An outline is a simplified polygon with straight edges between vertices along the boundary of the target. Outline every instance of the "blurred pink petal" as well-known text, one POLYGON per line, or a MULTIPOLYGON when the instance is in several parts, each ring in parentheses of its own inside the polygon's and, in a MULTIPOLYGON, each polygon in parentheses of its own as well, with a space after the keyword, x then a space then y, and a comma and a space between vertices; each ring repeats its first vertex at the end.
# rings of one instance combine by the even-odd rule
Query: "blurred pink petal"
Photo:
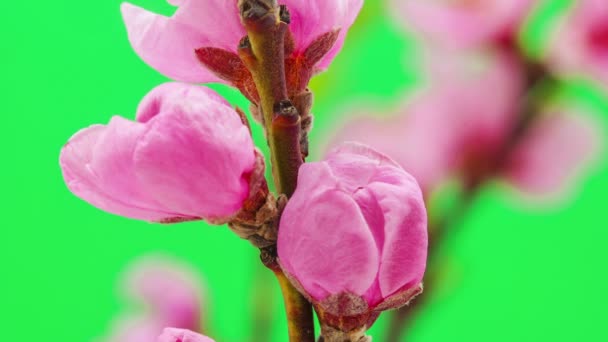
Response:
POLYGON ((608 2, 604 0, 580 0, 575 2, 573 10, 563 21, 553 36, 547 57, 550 63, 557 71, 567 74, 583 75, 587 77, 596 79, 608 86, 608 2))
POLYGON ((279 259, 284 271, 299 283, 305 293, 316 303, 321 303, 332 296, 348 293, 364 300, 371 310, 383 304, 386 299, 397 294, 419 288, 426 264, 427 232, 426 212, 420 188, 413 177, 406 173, 396 162, 364 145, 351 143, 342 145, 330 153, 323 162, 306 163, 300 170, 297 189, 284 211, 280 224, 278 244, 279 259))
POLYGON ((598 124, 589 118, 578 113, 556 113, 539 118, 530 129, 528 133, 515 149, 510 159, 505 172, 505 177, 523 192, 539 196, 560 194, 582 173, 599 154, 602 134, 598 128, 598 124))
MULTIPOLYGON (((127 289, 130 296, 137 299, 150 308, 150 314, 163 322, 163 327, 170 326, 193 330, 198 330, 201 325, 201 312, 203 288, 195 276, 193 270, 179 263, 166 258, 157 258, 146 258, 133 265, 128 273, 127 284, 127 289)), ((156 336, 161 333, 157 331, 156 336)))
POLYGON ((143 317, 139 318, 133 317, 118 320, 113 328, 112 335, 104 340, 107 342, 145 342, 156 341, 158 335, 162 332, 165 327, 160 320, 148 317, 143 317))
MULTIPOLYGON (((207 47, 218 48, 235 54, 240 39, 246 35, 245 29, 240 22, 236 0, 184 0, 171 2, 179 7, 171 18, 149 12, 132 4, 124 3, 121 8, 130 41, 137 54, 152 67, 166 76, 177 80, 189 82, 223 82, 200 64, 195 56, 195 49, 207 47)), ((302 55, 315 39, 326 33, 339 29, 340 33, 337 42, 324 58, 317 62, 316 69, 321 70, 327 68, 342 46, 347 33, 362 5, 363 0, 286 0, 282 2, 288 6, 292 16, 290 27, 297 45, 293 55, 302 55)))
POLYGON ((60 163, 66 183, 73 193, 100 209, 122 216, 149 221, 165 221, 169 222, 202 218, 212 220, 220 220, 233 215, 239 211, 249 192, 248 177, 255 165, 254 146, 249 132, 233 109, 210 89, 182 84, 159 86, 142 103, 138 117, 142 122, 133 122, 115 116, 107 126, 97 125, 81 131, 72 137, 61 152, 60 163))
POLYGON ((160 336, 158 337, 157 342, 215 342, 211 338, 201 335, 191 331, 179 329, 171 328, 166 328, 160 336))
POLYGON ((204 290, 197 278, 194 270, 185 265, 166 257, 156 256, 152 257, 145 257, 133 264, 127 271, 125 282, 128 296, 140 302, 136 304, 143 305, 146 311, 128 314, 118 319, 113 325, 109 336, 103 341, 112 342, 141 342, 156 341, 158 337, 166 327, 177 327, 191 330, 200 331, 202 324, 201 320, 203 304, 201 299, 204 290))
POLYGON ((445 46, 465 48, 489 42, 494 39, 499 39, 515 33, 534 2, 533 0, 511 0, 507 1, 489 0, 457 0, 453 1, 439 0, 391 0, 392 12, 397 22, 409 29, 423 34, 445 46))

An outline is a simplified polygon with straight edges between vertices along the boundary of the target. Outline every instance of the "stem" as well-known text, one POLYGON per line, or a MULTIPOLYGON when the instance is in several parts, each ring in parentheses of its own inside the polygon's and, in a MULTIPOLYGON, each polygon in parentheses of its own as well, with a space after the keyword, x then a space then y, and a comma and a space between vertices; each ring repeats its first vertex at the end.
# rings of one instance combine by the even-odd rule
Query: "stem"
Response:
POLYGON ((278 193, 290 197, 293 193, 297 184, 298 169, 303 162, 300 150, 300 117, 296 108, 291 102, 288 96, 285 75, 285 49, 284 40, 288 27, 289 15, 285 7, 279 7, 274 0, 239 0, 239 6, 243 23, 249 35, 241 41, 239 48, 239 54, 244 63, 251 72, 260 97, 260 105, 270 148, 273 176, 278 193))
POLYGON ((294 287, 278 265, 276 257, 276 246, 261 249, 261 259, 265 266, 269 268, 275 275, 279 283, 280 288, 282 292, 288 321, 289 342, 314 342, 315 338, 313 317, 312 306, 294 287))
MULTIPOLYGON (((285 37, 290 19, 286 7, 278 5, 276 0, 239 0, 238 4, 242 21, 249 35, 240 42, 239 55, 251 73, 260 97, 260 106, 270 149, 273 178, 278 194, 290 197, 296 190, 298 171, 303 162, 300 144, 300 117, 297 110, 288 98, 285 74, 285 37)), ((289 342, 314 342, 314 324, 311 304, 294 288, 280 268, 277 261, 276 245, 260 250, 263 263, 273 271, 279 283, 284 299, 288 323, 289 342)))

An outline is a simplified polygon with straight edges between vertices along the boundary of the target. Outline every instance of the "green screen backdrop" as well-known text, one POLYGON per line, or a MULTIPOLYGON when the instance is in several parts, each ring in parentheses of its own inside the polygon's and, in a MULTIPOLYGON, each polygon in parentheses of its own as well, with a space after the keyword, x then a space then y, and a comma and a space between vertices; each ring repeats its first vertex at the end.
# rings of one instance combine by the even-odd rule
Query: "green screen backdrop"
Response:
MULTIPOLYGON (((167 80, 137 58, 129 45, 121 19, 118 0, 90 1, 6 1, 1 14, 1 68, 2 218, 0 222, 0 303, 1 341, 32 341, 83 342, 102 337, 119 314, 140 309, 119 295, 119 280, 124 270, 138 255, 165 253, 193 264, 206 284, 208 296, 204 304, 209 327, 207 332, 221 342, 247 341, 257 328, 251 316, 268 315, 273 326, 269 340, 285 342, 286 330, 281 301, 273 278, 259 266, 256 252, 247 243, 234 237, 226 228, 197 223, 164 226, 129 220, 102 212, 73 196, 64 185, 58 164, 59 151, 68 138, 79 129, 95 123, 107 123, 114 113, 133 118, 137 103, 151 88, 167 80), (271 293, 265 300, 268 304, 261 307, 255 293, 271 293)), ((608 215, 606 210, 608 189, 608 160, 604 152, 587 177, 573 187, 568 198, 551 204, 531 205, 499 184, 488 186, 478 197, 447 248, 446 257, 451 266, 440 289, 408 335, 411 341, 608 341, 608 277, 607 273, 608 215)), ((419 82, 416 42, 393 25, 381 1, 369 0, 349 35, 345 48, 328 72, 314 79, 316 126, 312 135, 313 151, 320 151, 328 133, 359 104, 375 104, 379 113, 398 105, 419 82)), ((532 54, 542 51, 543 38, 567 1, 541 1, 543 9, 530 20, 523 38, 532 54)), ((571 84, 564 95, 588 107, 606 131, 608 102, 599 90, 585 84, 571 84)), ((134 0, 133 3, 169 15, 173 9, 163 0, 134 0)), ((247 109, 246 100, 237 91, 213 85, 234 104, 247 109)), ((261 131, 255 128, 258 145, 262 147, 261 131)), ((386 321, 380 320, 374 330, 380 330, 386 321)), ((381 333, 375 333, 374 341, 383 341, 381 333)))

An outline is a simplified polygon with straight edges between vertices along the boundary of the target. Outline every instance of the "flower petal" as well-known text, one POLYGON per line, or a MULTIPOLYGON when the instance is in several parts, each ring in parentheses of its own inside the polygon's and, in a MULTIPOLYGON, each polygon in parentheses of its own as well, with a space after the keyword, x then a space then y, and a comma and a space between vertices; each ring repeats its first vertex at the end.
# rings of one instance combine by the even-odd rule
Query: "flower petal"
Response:
POLYGON ((415 0, 391 0, 393 12, 398 23, 404 25, 408 29, 413 29, 427 35, 443 44, 459 48, 485 43, 506 33, 513 34, 534 2, 530 0, 520 0, 502 1, 490 0, 468 1, 454 1, 432 0, 423 1, 415 0))
POLYGON ((112 328, 111 335, 105 340, 108 342, 146 342, 155 341, 160 333, 163 331, 164 327, 159 320, 149 317, 141 317, 127 316, 129 317, 122 318, 117 321, 112 328))
POLYGON ((556 72, 570 76, 581 76, 596 79, 608 87, 608 2, 601 0, 580 0, 575 3, 573 11, 569 13, 555 31, 550 42, 547 57, 548 63, 556 72))
POLYGON ((322 35, 336 29, 340 29, 339 37, 334 46, 317 65, 318 69, 323 70, 327 68, 341 49, 349 29, 358 15, 364 0, 335 0, 331 1, 323 0, 304 1, 298 0, 285 0, 284 2, 290 11, 292 20, 290 25, 290 29, 294 36, 297 51, 302 52, 317 38, 322 35))
POLYGON ((195 49, 213 45, 213 41, 193 28, 174 19, 153 13, 128 3, 122 3, 121 9, 130 42, 136 53, 148 64, 162 74, 172 79, 192 83, 215 82, 225 83, 200 64, 195 57, 195 49))
POLYGON ((148 121, 146 131, 138 142, 134 155, 136 172, 139 182, 146 184, 146 188, 160 203, 173 211, 210 219, 222 218, 235 214, 241 207, 248 194, 248 175, 253 169, 255 162, 254 148, 250 133, 234 110, 223 102, 216 102, 211 95, 216 94, 210 89, 192 86, 183 97, 175 97, 176 101, 169 97, 160 114, 148 121))
POLYGON ((578 113, 556 113, 539 119, 530 130, 519 145, 515 148, 505 171, 505 176, 521 191, 538 196, 556 195, 562 193, 575 178, 580 175, 599 154, 602 134, 598 129, 598 125, 589 118, 578 113))
POLYGON ((201 298, 202 286, 194 275, 194 271, 181 264, 169 259, 156 257, 152 258, 148 257, 134 264, 128 273, 127 284, 127 290, 130 296, 137 298, 152 309, 155 315, 164 322, 166 326, 170 326, 193 330, 200 329, 201 311, 201 298))
POLYGON ((169 212, 148 197, 146 193, 140 188, 130 167, 131 160, 130 155, 134 146, 134 139, 143 128, 126 120, 115 117, 108 126, 95 125, 80 131, 73 136, 62 150, 60 157, 60 164, 66 184, 75 195, 101 209, 121 216, 150 221, 160 221, 168 218, 180 216, 169 212))
POLYGON ((201 47, 215 47, 236 53, 239 41, 247 34, 240 20, 237 0, 181 0, 179 7, 172 19, 178 22, 189 26, 195 29, 199 34, 203 35, 210 44, 201 47))
POLYGON ((166 328, 163 332, 161 336, 159 336, 157 342, 215 342, 211 338, 192 332, 193 331, 171 328, 166 328))
MULTIPOLYGON (((313 183, 309 183, 305 177, 300 177, 298 187, 282 215, 279 232, 278 249, 279 258, 284 271, 297 279, 310 296, 319 301, 324 300, 328 295, 349 292, 362 296, 372 284, 378 269, 378 255, 373 237, 355 201, 346 193, 336 190, 319 191, 313 183)), ((300 175, 314 173, 326 179, 332 179, 331 170, 323 163, 307 163, 300 168, 300 175)))

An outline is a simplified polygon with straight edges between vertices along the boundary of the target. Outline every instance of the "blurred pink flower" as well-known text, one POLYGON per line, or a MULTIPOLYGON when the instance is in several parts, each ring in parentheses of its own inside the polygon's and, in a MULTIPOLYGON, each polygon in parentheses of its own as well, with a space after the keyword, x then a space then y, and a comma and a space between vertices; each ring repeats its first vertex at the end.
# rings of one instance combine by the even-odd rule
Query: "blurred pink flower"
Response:
POLYGON ((136 122, 114 116, 108 125, 94 125, 80 131, 73 136, 61 151, 60 164, 66 184, 74 194, 95 206, 111 213, 131 218, 159 222, 173 222, 203 218, 216 222, 224 220, 237 213, 248 196, 249 186, 248 178, 255 165, 254 145, 249 132, 234 109, 212 90, 202 87, 176 83, 168 83, 155 88, 142 101, 138 109, 136 122))
POLYGON ((561 111, 563 112, 549 113, 538 119, 516 147, 510 156, 503 172, 504 177, 521 191, 525 193, 543 196, 556 195, 564 190, 599 154, 602 135, 598 128, 598 124, 594 122, 587 116, 581 113, 561 111))
POLYGON ((523 99, 523 82, 520 67, 508 56, 500 54, 490 59, 483 58, 470 66, 445 63, 430 70, 432 85, 392 117, 382 119, 364 115, 350 121, 334 136, 332 146, 345 141, 358 141, 367 144, 392 157, 415 176, 425 192, 431 192, 453 176, 467 182, 475 182, 485 177, 502 176, 521 191, 539 197, 562 194, 569 184, 585 169, 598 153, 601 134, 596 125, 586 116, 576 112, 560 113, 553 115, 545 113, 531 124, 511 150, 504 148, 511 143, 521 109, 517 106, 523 99))
POLYGON ((114 326, 109 337, 104 341, 111 342, 144 342, 155 341, 165 327, 175 327, 197 331, 201 331, 203 287, 194 275, 194 271, 182 264, 167 258, 153 257, 146 257, 132 265, 126 275, 126 292, 129 297, 144 305, 146 312, 130 314, 119 319, 114 326))
POLYGON ((215 342, 211 338, 195 333, 191 331, 180 329, 168 328, 163 331, 162 335, 158 338, 157 342, 215 342))
MULTIPOLYGON (((169 3, 179 7, 172 17, 167 17, 153 13, 129 3, 123 3, 121 8, 131 44, 136 52, 144 61, 164 75, 175 80, 194 83, 213 82, 227 83, 241 88, 248 74, 237 55, 237 47, 241 38, 247 35, 240 19, 236 0, 174 0, 169 3), (213 57, 200 55, 199 58, 219 59, 234 69, 219 75, 201 65, 194 51, 203 48, 213 48, 220 49, 224 52, 220 54, 216 50, 213 57), (236 75, 240 69, 246 75, 236 75)), ((325 70, 342 47, 348 30, 353 23, 362 5, 363 0, 286 0, 280 2, 286 4, 291 14, 290 29, 293 35, 295 48, 290 57, 300 60, 295 65, 312 73, 325 70), (321 49, 314 42, 326 34, 330 34, 332 44, 321 49), (324 49, 322 56, 315 53, 324 49), (336 30, 340 30, 336 36, 332 35, 336 30), (308 50, 312 46, 314 51, 308 50)))
POLYGON ((415 32, 419 32, 445 46, 465 48, 502 39, 509 38, 518 31, 518 26, 534 4, 535 0, 450 0, 391 0, 393 13, 398 23, 415 32))
POLYGON ((393 158, 407 170, 413 174, 425 191, 430 190, 445 180, 457 170, 468 167, 470 163, 486 158, 488 154, 493 154, 504 141, 516 118, 517 104, 523 90, 523 83, 520 66, 512 58, 505 54, 480 54, 452 55, 448 62, 438 63, 437 59, 440 54, 436 53, 424 58, 427 62, 426 69, 430 76, 430 86, 405 105, 394 116, 382 119, 370 116, 371 111, 347 122, 345 126, 337 132, 331 145, 336 145, 344 141, 358 141, 369 145, 393 158))
POLYGON ((567 15, 553 36, 548 53, 549 62, 556 70, 568 74, 575 74, 597 79, 601 81, 608 87, 608 1, 602 0, 580 0, 574 2, 573 11, 567 15))
POLYGON ((421 283, 426 264, 427 244, 427 216, 422 194, 416 180, 391 159, 364 145, 351 143, 342 145, 330 153, 324 161, 304 164, 300 169, 297 189, 289 201, 281 218, 278 241, 279 262, 286 273, 299 289, 319 308, 330 316, 337 317, 360 315, 358 325, 346 329, 363 326, 379 311, 404 305, 421 291, 421 283), (357 312, 348 311, 345 307, 356 308, 357 312), (345 300, 350 304, 337 305, 345 300))

